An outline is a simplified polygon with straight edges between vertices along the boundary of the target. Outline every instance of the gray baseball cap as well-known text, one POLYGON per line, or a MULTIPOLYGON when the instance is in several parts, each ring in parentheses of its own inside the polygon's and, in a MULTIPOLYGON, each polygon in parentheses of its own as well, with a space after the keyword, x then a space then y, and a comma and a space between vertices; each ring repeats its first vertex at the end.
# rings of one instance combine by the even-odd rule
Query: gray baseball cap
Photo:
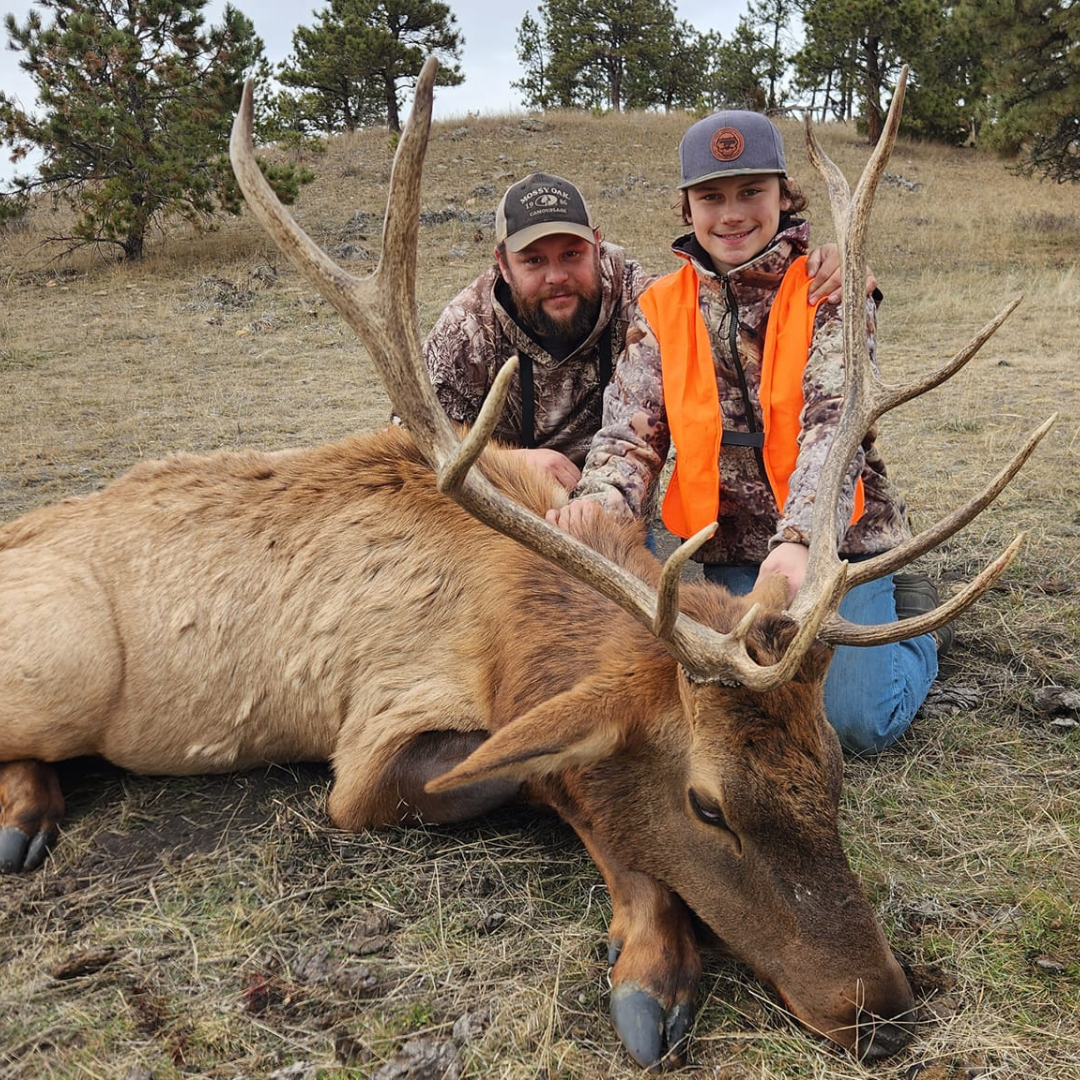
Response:
POLYGON ((516 252, 543 236, 558 234, 569 234, 594 242, 595 238, 594 226, 586 203, 578 189, 566 179, 550 174, 535 172, 514 184, 504 193, 496 212, 495 235, 496 244, 505 243, 510 251, 516 252))
POLYGON ((681 173, 680 190, 718 177, 760 174, 786 174, 786 165, 781 134, 775 125, 764 114, 743 110, 725 110, 699 121, 690 127, 680 142, 679 151, 681 173))

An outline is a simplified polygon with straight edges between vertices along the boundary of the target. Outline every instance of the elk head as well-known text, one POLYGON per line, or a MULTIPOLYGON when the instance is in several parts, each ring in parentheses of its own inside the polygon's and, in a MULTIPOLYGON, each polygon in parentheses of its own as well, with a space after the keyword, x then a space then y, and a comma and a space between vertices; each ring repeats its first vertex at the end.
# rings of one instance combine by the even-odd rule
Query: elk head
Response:
POLYGON ((460 765, 428 786, 433 791, 504 775, 551 788, 547 798, 569 819, 575 810, 556 789, 568 786, 564 770, 601 824, 604 849, 631 853, 633 871, 664 883, 779 993, 800 1021, 869 1059, 893 1052, 910 1038, 911 991, 842 853, 836 827, 842 768, 840 747, 823 714, 822 686, 833 644, 873 645, 929 632, 954 617, 994 582, 1018 551, 1020 537, 969 584, 935 611, 897 624, 869 627, 850 625, 836 613, 847 589, 900 568, 966 524, 1002 490, 1050 426, 1042 425, 987 488, 964 506, 897 549, 849 568, 836 554, 834 523, 849 464, 866 431, 885 411, 943 382, 966 363, 1012 309, 1004 311, 942 368, 908 386, 883 385, 869 363, 864 320, 850 304, 862 304, 867 220, 874 193, 896 136, 905 81, 902 77, 882 137, 854 193, 807 129, 811 158, 827 180, 844 265, 845 407, 820 480, 807 578, 790 609, 767 584, 739 604, 712 586, 680 589, 680 568, 716 526, 687 541, 668 561, 653 586, 501 494, 472 466, 493 430, 516 362, 505 365, 472 432, 460 439, 435 399, 423 364, 415 301, 421 171, 429 133, 436 62, 429 58, 418 81, 413 108, 394 159, 381 262, 371 278, 354 279, 320 251, 279 204, 258 169, 251 144, 252 92, 249 83, 233 131, 231 153, 239 184, 257 217, 282 249, 359 334, 387 385, 394 406, 435 473, 437 486, 479 520, 537 552, 625 610, 663 646, 636 684, 675 683, 673 694, 611 707, 596 683, 558 696, 502 728, 460 765), (653 706, 665 713, 633 722, 653 706))

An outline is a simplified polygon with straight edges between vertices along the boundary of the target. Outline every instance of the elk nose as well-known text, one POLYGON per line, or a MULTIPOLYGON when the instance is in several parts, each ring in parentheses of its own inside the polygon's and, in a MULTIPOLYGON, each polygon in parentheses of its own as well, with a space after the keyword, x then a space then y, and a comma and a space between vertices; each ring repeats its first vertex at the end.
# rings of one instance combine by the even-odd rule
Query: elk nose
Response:
POLYGON ((913 1037, 914 1031, 912 1022, 903 1020, 885 1020, 870 1014, 863 1013, 858 1022, 858 1035, 855 1049, 855 1053, 859 1060, 868 1063, 880 1061, 897 1053, 908 1045, 913 1037))

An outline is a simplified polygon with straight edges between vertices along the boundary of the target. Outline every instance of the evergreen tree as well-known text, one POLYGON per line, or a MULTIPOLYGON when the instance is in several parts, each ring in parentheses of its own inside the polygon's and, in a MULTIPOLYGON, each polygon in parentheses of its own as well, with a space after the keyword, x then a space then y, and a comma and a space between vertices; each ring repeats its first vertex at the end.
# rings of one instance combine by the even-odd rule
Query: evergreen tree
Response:
POLYGON ((528 108, 546 109, 549 104, 547 76, 548 53, 546 43, 539 25, 530 13, 526 12, 518 29, 517 55, 523 74, 521 79, 510 82, 511 87, 520 91, 528 108))
POLYGON ((532 100, 562 107, 609 108, 613 111, 688 103, 699 99, 701 72, 691 65, 701 58, 700 37, 688 23, 677 21, 672 0, 541 0, 539 25, 527 14, 519 29, 519 55, 527 66, 525 79, 513 85, 522 88, 528 82, 532 100), (530 89, 537 84, 543 87, 541 93, 530 89))
POLYGON ((1024 170, 1060 182, 1080 182, 1080 2, 1076 0, 987 0, 963 5, 963 14, 974 22, 986 40, 994 43, 993 63, 987 65, 986 82, 996 123, 985 126, 982 139, 1008 155, 1023 155, 1024 170))
POLYGON ((740 17, 735 30, 727 41, 713 34, 710 56, 711 63, 705 83, 705 99, 709 107, 714 110, 729 108, 765 111, 768 103, 766 84, 768 69, 768 48, 745 17, 740 17))
MULTIPOLYGON (((30 111, 0 92, 0 141, 12 148, 12 160, 23 160, 35 147, 44 155, 36 177, 18 176, 0 203, 0 215, 22 212, 31 193, 44 188, 70 203, 77 213, 73 235, 56 238, 72 245, 115 244, 127 259, 141 259, 148 230, 174 214, 203 225, 218 211, 239 212, 241 201, 227 159, 228 135, 245 73, 258 63, 264 48, 248 18, 227 5, 221 26, 205 28, 202 13, 206 0, 39 0, 21 26, 11 14, 4 19, 10 47, 25 54, 20 64, 38 87, 38 108, 30 111)), ((273 178, 285 200, 293 198, 300 177, 286 168, 273 178)))
POLYGON ((436 0, 331 0, 330 5, 317 13, 314 27, 301 26, 293 34, 293 53, 280 67, 278 76, 283 85, 307 92, 297 99, 307 111, 308 119, 327 131, 352 130, 366 123, 385 122, 391 131, 401 132, 400 96, 403 89, 413 85, 428 54, 436 54, 440 60, 437 85, 459 85, 465 79, 457 61, 463 41, 449 6, 436 0))
POLYGON ((794 57, 801 89, 826 93, 826 108, 846 119, 854 95, 862 99, 862 117, 871 145, 877 145, 887 108, 887 88, 894 83, 900 67, 938 32, 946 9, 927 0, 804 0, 803 14, 805 45, 794 57))
POLYGON ((783 83, 789 62, 787 43, 790 36, 789 24, 796 10, 796 0, 749 0, 746 15, 739 19, 740 29, 744 22, 753 39, 765 93, 764 109, 768 112, 776 112, 782 109, 787 95, 783 83))
POLYGON ((993 51, 975 22, 954 9, 944 9, 934 31, 914 46, 908 60, 911 70, 904 108, 904 126, 907 133, 955 145, 961 145, 973 139, 987 115, 988 101, 983 89, 993 51))
POLYGON ((638 71, 634 74, 637 86, 628 103, 639 107, 661 106, 668 111, 677 108, 694 110, 706 103, 705 86, 712 59, 714 35, 703 35, 684 19, 674 23, 669 44, 657 52, 654 71, 638 71))

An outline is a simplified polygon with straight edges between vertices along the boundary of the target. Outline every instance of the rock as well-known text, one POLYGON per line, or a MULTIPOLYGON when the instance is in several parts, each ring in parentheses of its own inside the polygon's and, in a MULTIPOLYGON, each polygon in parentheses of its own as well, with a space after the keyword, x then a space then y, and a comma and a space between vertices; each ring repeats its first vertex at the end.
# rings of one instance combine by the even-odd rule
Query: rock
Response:
MULTIPOLYGON (((1033 700, 1035 709, 1039 712, 1054 717, 1066 717, 1071 714, 1074 718, 1080 711, 1080 694, 1077 690, 1055 685, 1038 688, 1034 693, 1033 700)), ((1063 726, 1077 726, 1075 719, 1069 724, 1063 726)))
POLYGON ((490 1013, 485 1007, 464 1014, 455 1021, 452 1030, 453 1038, 460 1043, 467 1043, 475 1040, 482 1036, 490 1024, 490 1013))
POLYGON ((378 1068, 372 1075, 372 1080, 460 1080, 463 1066, 459 1051, 451 1040, 420 1036, 406 1042, 395 1057, 378 1068))
POLYGON ((116 950, 110 947, 95 947, 91 946, 71 953, 52 967, 49 973, 56 980, 67 980, 93 974, 110 964, 116 957, 116 950))
POLYGON ((924 702, 919 711, 919 715, 932 718, 942 717, 976 708, 982 699, 982 694, 977 687, 961 685, 949 682, 936 682, 931 687, 924 702))

